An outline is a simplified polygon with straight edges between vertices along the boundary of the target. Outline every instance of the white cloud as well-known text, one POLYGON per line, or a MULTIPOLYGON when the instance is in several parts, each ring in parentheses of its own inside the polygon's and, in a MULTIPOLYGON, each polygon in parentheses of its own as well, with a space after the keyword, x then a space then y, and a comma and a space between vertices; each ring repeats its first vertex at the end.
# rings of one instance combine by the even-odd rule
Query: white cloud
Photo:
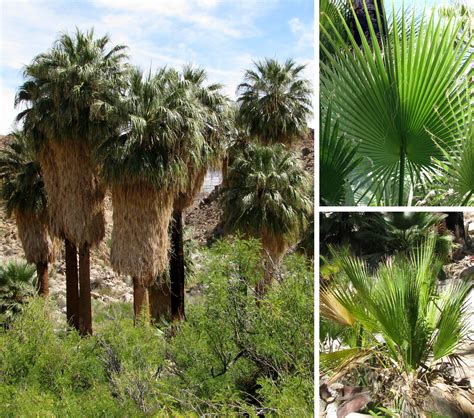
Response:
MULTIPOLYGON (((261 57, 252 55, 253 48, 239 44, 241 37, 252 37, 256 39, 265 29, 259 26, 257 18, 263 16, 279 0, 240 0, 236 2, 229 0, 135 0, 83 0, 81 11, 76 13, 50 0, 35 0, 21 5, 11 0, 0 0, 2 12, 0 30, 0 63, 2 70, 1 106, 2 110, 0 133, 5 133, 11 129, 11 124, 18 111, 12 108, 15 88, 22 83, 21 68, 40 52, 48 49, 60 31, 73 31, 76 26, 83 29, 94 27, 97 35, 109 34, 114 44, 128 45, 131 62, 146 71, 165 65, 179 67, 186 63, 202 66, 208 71, 210 82, 221 82, 228 97, 235 99, 236 86, 242 81, 244 71, 252 66, 252 61, 261 57)), ((306 41, 304 37, 307 28, 298 18, 290 19, 289 25, 297 41, 289 41, 301 45, 306 41)), ((71 7, 79 3, 70 2, 71 7)))
POLYGON ((314 23, 308 24, 304 24, 299 18, 295 17, 287 21, 291 31, 297 40, 297 49, 301 50, 308 47, 312 47, 314 40, 314 23))

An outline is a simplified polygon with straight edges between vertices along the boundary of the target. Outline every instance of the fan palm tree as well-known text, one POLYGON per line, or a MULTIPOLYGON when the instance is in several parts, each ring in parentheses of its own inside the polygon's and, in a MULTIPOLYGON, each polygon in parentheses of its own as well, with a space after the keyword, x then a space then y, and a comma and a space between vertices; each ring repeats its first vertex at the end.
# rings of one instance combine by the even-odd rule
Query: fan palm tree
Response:
POLYGON ((67 260, 74 263, 66 268, 67 274, 68 319, 77 325, 73 318, 78 317, 80 331, 83 335, 92 333, 90 286, 90 248, 102 240, 105 231, 103 201, 105 189, 98 175, 98 169, 92 153, 96 144, 108 136, 115 123, 121 90, 124 86, 125 59, 124 46, 110 46, 109 37, 95 38, 93 30, 83 33, 77 30, 73 37, 68 34, 61 34, 50 50, 37 56, 24 70, 26 80, 17 93, 16 103, 26 103, 27 108, 18 115, 18 120, 22 120, 26 131, 31 133, 36 145, 49 201, 48 204, 53 234, 66 240, 67 260), (77 261, 76 245, 79 249, 79 290, 78 294, 77 271, 73 269, 77 261), (80 301, 78 312, 76 310, 78 296, 80 301))
POLYGON ((49 234, 48 223, 47 201, 40 167, 31 144, 21 132, 15 132, 9 136, 13 139, 0 152, 0 164, 1 196, 5 203, 7 217, 14 213, 20 239, 25 253, 25 257, 28 262, 36 265, 37 277, 37 289, 39 294, 46 297, 49 293, 48 280, 48 264, 54 261, 57 251, 57 241, 49 234))
POLYGON ((346 252, 342 255, 333 252, 346 278, 332 283, 321 291, 321 314, 346 327, 363 326, 366 345, 321 355, 321 362, 324 367, 328 365, 341 376, 350 364, 351 359, 366 357, 375 357, 381 360, 381 364, 397 372, 398 376, 392 383, 395 394, 400 393, 414 412, 422 406, 425 400, 416 396, 426 383, 430 384, 436 364, 443 360, 455 362, 457 350, 466 337, 468 331, 467 314, 467 297, 472 287, 471 283, 455 282, 443 291, 438 290, 437 279, 442 264, 435 254, 436 239, 433 234, 419 247, 413 250, 408 258, 401 254, 381 265, 372 276, 367 265, 359 259, 351 256, 346 252), (380 344, 380 336, 384 342, 380 344))
POLYGON ((228 184, 223 193, 224 212, 226 216, 227 228, 234 230, 239 230, 250 236, 260 238, 267 262, 265 278, 257 285, 257 293, 261 295, 271 282, 273 274, 278 267, 282 257, 287 249, 289 244, 295 242, 306 225, 312 209, 312 202, 309 195, 311 185, 309 176, 304 171, 294 153, 286 150, 283 145, 265 146, 250 144, 235 160, 229 168, 228 179, 228 184))
MULTIPOLYGON (((346 23, 342 34, 350 40, 350 45, 343 45, 340 41, 340 33, 332 34, 322 27, 324 35, 336 49, 336 53, 320 44, 329 64, 321 62, 321 100, 326 109, 331 102, 334 113, 339 114, 339 130, 348 138, 358 142, 358 155, 364 159, 352 179, 359 202, 404 205, 409 202, 415 186, 423 187, 435 170, 435 159, 445 159, 439 146, 450 153, 456 145, 456 127, 464 111, 458 98, 465 95, 467 70, 473 61, 473 55, 468 52, 472 36, 467 29, 460 32, 463 23, 459 19, 438 17, 434 9, 429 15, 425 10, 419 19, 414 11, 410 17, 403 9, 400 19, 393 19, 385 37, 378 37, 372 19, 367 19, 369 39, 356 18, 355 22, 361 39, 361 48, 346 23)), ((378 13, 378 22, 383 18, 378 13)))
POLYGON ((173 221, 171 225, 171 245, 170 268, 171 292, 171 312, 173 319, 184 320, 184 295, 185 273, 183 230, 183 211, 190 206, 203 184, 206 172, 209 168, 218 164, 224 152, 225 139, 230 130, 227 109, 228 99, 221 91, 223 86, 219 84, 206 85, 207 75, 203 68, 194 68, 188 65, 184 67, 179 80, 190 89, 190 93, 195 96, 197 104, 201 105, 204 120, 203 129, 201 135, 204 141, 196 141, 191 137, 183 137, 181 147, 181 158, 186 161, 187 169, 187 177, 183 187, 178 189, 173 205, 173 221))
POLYGON ((144 77, 140 70, 135 69, 130 72, 129 89, 124 106, 129 117, 119 133, 102 144, 98 151, 103 167, 103 176, 111 188, 114 211, 113 216, 114 227, 112 233, 111 262, 113 267, 118 273, 132 275, 134 286, 134 311, 136 316, 147 314, 148 304, 148 289, 168 267, 168 252, 170 247, 168 229, 176 193, 185 187, 188 170, 188 160, 183 159, 181 150, 183 138, 193 138, 196 144, 205 145, 202 135, 204 122, 201 108, 190 90, 180 83, 175 82, 175 71, 163 69, 156 74, 144 77))
POLYGON ((291 59, 282 64, 272 58, 253 63, 255 68, 245 72, 244 82, 239 85, 237 90, 239 95, 237 100, 239 107, 237 118, 238 123, 249 136, 266 145, 277 143, 290 144, 296 139, 303 137, 307 132, 307 120, 311 113, 311 89, 309 81, 302 76, 306 65, 298 65, 291 59))

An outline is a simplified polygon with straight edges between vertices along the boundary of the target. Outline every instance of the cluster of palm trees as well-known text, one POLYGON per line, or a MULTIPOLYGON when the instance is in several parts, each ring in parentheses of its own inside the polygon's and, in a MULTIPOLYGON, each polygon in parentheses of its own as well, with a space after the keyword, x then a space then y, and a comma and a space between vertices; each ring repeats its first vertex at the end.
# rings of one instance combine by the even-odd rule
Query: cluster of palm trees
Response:
POLYGON ((349 1, 325 0, 321 2, 320 34, 321 60, 321 122, 320 129, 321 151, 321 203, 328 205, 374 204, 379 205, 446 204, 471 205, 474 197, 473 109, 472 101, 473 89, 472 78, 474 34, 472 22, 473 10, 467 6, 417 11, 395 10, 394 4, 388 13, 382 1, 366 0, 349 1))
POLYGON ((105 232, 104 197, 109 191, 113 205, 113 225, 110 261, 114 270, 133 279, 135 315, 148 317, 149 306, 158 317, 184 319, 183 212, 192 202, 201 187, 207 170, 225 161, 226 171, 224 199, 229 215, 228 227, 260 238, 271 266, 277 265, 288 244, 298 238, 311 212, 310 179, 289 147, 293 141, 307 134, 307 120, 311 110, 311 91, 309 82, 302 77, 303 67, 290 60, 282 64, 274 60, 264 60, 246 73, 237 103, 233 103, 224 95, 220 84, 209 84, 204 69, 186 66, 180 71, 168 67, 146 74, 129 64, 125 45, 111 45, 109 37, 95 37, 93 30, 83 33, 78 29, 74 35, 61 34, 49 50, 37 56, 24 69, 25 82, 18 90, 15 103, 24 107, 17 117, 22 126, 0 158, 1 191, 10 215, 14 212, 27 260, 37 264, 40 294, 47 295, 47 264, 54 260, 59 240, 65 243, 67 321, 84 335, 92 334, 92 319, 90 285, 90 249, 102 240, 105 232), (170 281, 163 279, 170 270, 170 281))

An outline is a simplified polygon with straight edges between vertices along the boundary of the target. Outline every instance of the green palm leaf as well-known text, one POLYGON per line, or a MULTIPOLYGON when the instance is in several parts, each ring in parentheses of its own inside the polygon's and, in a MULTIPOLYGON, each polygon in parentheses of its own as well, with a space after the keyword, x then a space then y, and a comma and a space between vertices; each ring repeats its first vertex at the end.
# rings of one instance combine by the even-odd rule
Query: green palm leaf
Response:
POLYGON ((321 30, 337 50, 334 56, 322 43, 321 48, 328 60, 329 64, 322 63, 321 88, 323 104, 331 102, 334 110, 340 115, 340 131, 359 142, 358 154, 364 158, 364 165, 353 180, 361 194, 358 201, 403 205, 409 202, 409 191, 416 184, 423 184, 434 172, 433 158, 443 159, 442 153, 435 143, 441 144, 444 150, 451 150, 456 144, 457 125, 463 114, 458 98, 465 94, 466 83, 462 82, 473 59, 468 46, 472 37, 468 30, 462 30, 462 23, 459 19, 437 17, 435 10, 429 15, 424 12, 418 23, 414 11, 410 16, 402 9, 400 23, 397 18, 392 21, 387 34, 383 34, 379 40, 366 10, 369 36, 367 40, 356 18, 357 29, 362 41, 362 47, 358 47, 349 27, 345 24, 344 33, 337 33, 337 26, 333 24, 333 36, 321 25, 321 30), (340 39, 346 35, 350 41, 350 46, 344 46, 340 39))
POLYGON ((328 107, 325 117, 321 114, 320 121, 320 193, 322 204, 337 205, 344 202, 349 174, 356 168, 361 159, 356 156, 357 146, 346 139, 343 135, 339 135, 339 120, 333 121, 333 116, 331 106, 328 107))

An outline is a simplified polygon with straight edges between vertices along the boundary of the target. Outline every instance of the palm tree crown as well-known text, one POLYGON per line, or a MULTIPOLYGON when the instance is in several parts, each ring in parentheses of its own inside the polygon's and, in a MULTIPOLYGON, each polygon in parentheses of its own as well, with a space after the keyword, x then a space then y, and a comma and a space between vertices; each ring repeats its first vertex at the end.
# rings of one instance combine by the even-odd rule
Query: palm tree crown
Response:
POLYGON ((68 34, 62 34, 50 50, 35 57, 32 63, 25 68, 24 75, 27 80, 20 88, 16 97, 16 104, 26 102, 29 107, 18 115, 17 120, 24 120, 25 128, 39 130, 43 136, 35 136, 40 139, 48 138, 57 141, 74 139, 84 141, 98 141, 103 139, 111 122, 111 118, 116 115, 116 107, 120 99, 120 94, 124 86, 124 74, 127 68, 123 61, 127 56, 124 52, 125 46, 117 45, 109 49, 109 37, 94 38, 94 31, 90 30, 85 33, 76 30, 74 38, 68 34))
POLYGON ((310 180, 293 152, 289 152, 281 145, 263 146, 251 144, 236 159, 229 170, 228 179, 228 186, 224 191, 224 203, 228 226, 234 229, 238 229, 257 237, 261 237, 263 232, 268 235, 275 237, 282 237, 286 240, 294 240, 299 234, 306 223, 312 207, 312 203, 309 197, 310 180))
POLYGON ((4 201, 8 217, 16 210, 40 214, 46 210, 46 196, 40 166, 31 143, 21 132, 15 132, 10 135, 14 140, 8 142, 5 148, 0 153, 0 178, 2 182, 1 196, 4 201))
POLYGON ((184 184, 186 176, 186 163, 181 152, 183 137, 192 137, 196 146, 204 146, 203 131, 203 112, 190 91, 178 81, 174 70, 163 69, 154 75, 150 73, 145 77, 139 69, 132 69, 130 73, 128 94, 123 104, 124 112, 129 117, 118 134, 103 142, 99 148, 98 153, 103 164, 103 174, 108 183, 146 181, 158 188, 173 187, 184 184))
POLYGON ((290 143, 295 139, 305 134, 307 127, 307 120, 311 113, 311 90, 309 81, 303 78, 303 71, 306 65, 298 65, 291 59, 282 64, 272 58, 254 63, 255 69, 247 70, 244 77, 245 82, 238 86, 238 100, 239 106, 238 121, 251 137, 254 137, 264 144, 283 143, 290 143))

